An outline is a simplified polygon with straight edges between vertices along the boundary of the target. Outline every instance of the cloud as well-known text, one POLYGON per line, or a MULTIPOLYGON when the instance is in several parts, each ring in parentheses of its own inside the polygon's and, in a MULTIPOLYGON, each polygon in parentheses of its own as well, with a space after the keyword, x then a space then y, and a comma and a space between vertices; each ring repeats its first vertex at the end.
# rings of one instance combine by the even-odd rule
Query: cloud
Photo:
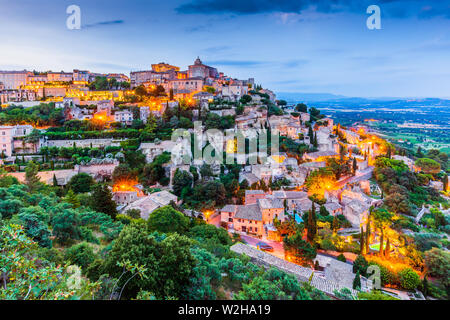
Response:
POLYGON ((361 13, 365 14, 368 6, 374 4, 378 4, 381 8, 383 14, 388 17, 403 18, 412 16, 422 18, 431 18, 439 16, 450 18, 450 6, 443 1, 439 0, 380 0, 376 1, 372 0, 246 0, 248 1, 236 0, 219 1, 213 0, 192 0, 190 2, 183 4, 176 8, 177 13, 190 14, 231 14, 242 15, 272 13, 300 14, 309 9, 322 13, 353 12, 361 13))
POLYGON ((212 32, 211 29, 212 24, 203 24, 205 25, 200 25, 189 27, 186 28, 186 32, 190 33, 205 32, 212 32))
POLYGON ((271 61, 249 60, 225 60, 207 61, 207 65, 218 66, 241 67, 246 67, 250 68, 257 67, 273 67, 290 68, 294 68, 305 65, 310 61, 302 59, 292 59, 294 60, 280 61, 271 61))
POLYGON ((249 60, 217 60, 215 61, 207 61, 206 64, 216 66, 214 65, 221 66, 242 67, 254 67, 263 65, 269 63, 265 61, 249 60))
POLYGON ((95 68, 98 68, 106 70, 115 70, 128 71, 132 69, 130 66, 127 66, 118 64, 101 62, 93 62, 89 65, 95 68))
POLYGON ((295 60, 284 61, 286 62, 281 62, 281 66, 287 68, 296 68, 307 64, 308 62, 309 64, 309 60, 303 59, 293 59, 295 60))
POLYGON ((84 25, 81 27, 85 29, 89 28, 93 28, 102 26, 106 26, 122 24, 124 23, 124 20, 112 20, 110 21, 105 21, 89 24, 84 25))
POLYGON ((206 48, 202 50, 201 51, 206 54, 216 54, 226 52, 233 48, 232 47, 224 45, 222 46, 215 46, 206 48))
POLYGON ((392 57, 391 56, 373 55, 369 55, 365 56, 353 56, 349 59, 355 62, 370 65, 383 65, 388 63, 392 61, 392 57))

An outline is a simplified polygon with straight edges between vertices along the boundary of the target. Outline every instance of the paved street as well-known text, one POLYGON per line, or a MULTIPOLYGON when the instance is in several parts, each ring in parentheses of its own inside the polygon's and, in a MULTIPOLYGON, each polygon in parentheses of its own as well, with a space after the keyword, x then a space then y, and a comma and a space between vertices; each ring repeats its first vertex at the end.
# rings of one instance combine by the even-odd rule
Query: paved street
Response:
POLYGON ((373 171, 374 167, 369 167, 366 169, 354 176, 343 179, 337 182, 337 186, 338 184, 339 188, 343 188, 346 184, 358 182, 363 180, 367 180, 371 178, 372 176, 373 171))
POLYGON ((269 240, 266 240, 260 239, 246 235, 241 235, 241 239, 242 239, 249 245, 255 247, 258 242, 264 242, 268 244, 274 248, 274 252, 267 252, 282 259, 284 259, 284 252, 283 245, 282 243, 269 240))

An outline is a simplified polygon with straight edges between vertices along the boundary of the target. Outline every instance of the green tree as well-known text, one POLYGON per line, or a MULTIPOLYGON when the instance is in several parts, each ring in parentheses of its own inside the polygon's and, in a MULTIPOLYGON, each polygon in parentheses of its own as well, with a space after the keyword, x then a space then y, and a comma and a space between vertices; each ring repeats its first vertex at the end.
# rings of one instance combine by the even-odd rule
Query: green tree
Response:
POLYGON ((112 194, 109 188, 104 184, 95 184, 92 189, 92 193, 90 201, 90 207, 95 211, 104 213, 111 216, 114 220, 118 212, 117 211, 116 203, 112 199, 112 194))
POLYGON ((315 248, 311 244, 307 242, 302 239, 302 233, 297 233, 294 235, 289 237, 285 237, 283 245, 287 257, 291 259, 295 262, 299 264, 305 265, 309 265, 309 266, 313 265, 313 260, 316 256, 317 253, 315 248))
POLYGON ((186 232, 188 228, 189 222, 189 218, 182 213, 176 210, 171 206, 166 206, 157 209, 151 213, 148 220, 148 224, 149 230, 156 231, 163 233, 170 233, 177 232, 181 234, 186 232))
POLYGON ((76 299, 91 298, 95 290, 96 286, 80 278, 79 288, 67 288, 69 276, 61 266, 56 267, 48 261, 42 258, 37 257, 37 244, 28 238, 21 227, 16 225, 5 225, 0 228, 0 260, 2 284, 0 292, 0 299, 5 300, 40 300, 63 299, 76 299))
POLYGON ((252 97, 251 96, 246 94, 247 95, 243 95, 240 100, 240 101, 242 104, 246 104, 252 101, 252 97))
POLYGON ((384 256, 384 250, 383 250, 385 235, 385 230, 388 226, 392 224, 392 222, 393 214, 388 211, 384 209, 379 209, 371 213, 376 227, 379 229, 380 233, 380 247, 379 252, 380 256, 384 256))
POLYGON ((417 149, 416 157, 419 158, 423 158, 424 156, 423 151, 422 153, 422 149, 419 145, 418 151, 417 149))
POLYGON ((424 158, 420 158, 416 160, 415 165, 417 167, 422 171, 427 174, 435 174, 440 172, 441 170, 441 164, 432 159, 424 158))
POLYGON ((344 255, 342 253, 338 255, 336 259, 339 261, 344 262, 346 262, 347 261, 344 255))
POLYGON ((53 228, 53 234, 60 243, 65 244, 69 243, 70 241, 80 239, 80 227, 79 229, 80 222, 79 218, 77 214, 74 210, 66 209, 61 212, 56 213, 53 217, 51 221, 53 228))
POLYGON ((365 241, 365 236, 362 225, 361 224, 360 237, 360 254, 364 254, 365 252, 365 246, 364 239, 365 241))
POLYGON ((39 187, 41 184, 40 179, 38 175, 39 170, 39 166, 32 161, 30 161, 27 165, 27 166, 25 170, 25 183, 28 187, 30 192, 32 193, 36 191, 39 187))
POLYGON ((450 286, 450 253, 446 251, 434 247, 434 248, 425 252, 424 257, 425 265, 428 271, 428 274, 434 277, 437 277, 442 284, 448 289, 450 286))
POLYGON ((307 113, 308 110, 306 109, 308 109, 306 104, 302 103, 298 103, 300 104, 297 104, 295 110, 299 112, 306 113, 307 113))
POLYGON ((89 174, 85 173, 80 173, 72 177, 68 183, 68 187, 76 193, 81 193, 90 192, 91 190, 92 185, 94 185, 94 180, 89 174))
POLYGON ((312 243, 317 233, 317 222, 315 208, 314 202, 313 201, 311 210, 308 212, 307 229, 307 238, 310 243, 312 243))
POLYGON ((362 289, 361 288, 361 282, 360 275, 359 271, 357 271, 355 277, 353 281, 353 286, 352 284, 353 289, 358 290, 362 289))
POLYGON ((173 189, 174 193, 178 196, 181 196, 181 193, 184 188, 189 188, 192 186, 193 180, 192 176, 189 172, 182 170, 177 169, 174 175, 173 180, 173 189))
POLYGON ((353 263, 353 273, 359 272, 360 275, 365 276, 367 275, 368 262, 367 261, 364 257, 363 255, 358 255, 354 262, 353 263))
POLYGON ((51 234, 50 230, 48 228, 47 224, 37 215, 28 211, 24 211, 17 216, 22 222, 26 233, 28 237, 29 237, 38 243, 41 247, 52 248, 52 242, 50 238, 51 234))
POLYGON ((80 207, 80 202, 72 189, 69 189, 69 190, 64 198, 64 201, 68 203, 72 204, 73 207, 76 208, 80 207))
POLYGON ((314 133, 313 141, 312 143, 314 147, 314 148, 318 148, 318 144, 317 133, 318 132, 314 133))
POLYGON ((352 165, 352 175, 355 175, 358 168, 357 162, 356 158, 353 158, 352 165))
MULTIPOLYGON (((116 263, 119 261, 128 261, 132 264, 140 265, 146 268, 145 277, 142 279, 135 278, 129 281, 125 289, 124 296, 129 297, 135 297, 138 292, 142 289, 154 293, 157 299, 163 299, 167 297, 181 298, 187 295, 195 261, 191 252, 191 240, 183 236, 176 234, 172 234, 166 237, 157 236, 159 239, 155 238, 155 234, 149 234, 145 225, 132 223, 124 228, 115 242, 105 261, 104 270, 107 273, 117 278, 123 273, 123 268, 116 263)), ((125 280, 121 280, 117 287, 123 287, 125 280)))

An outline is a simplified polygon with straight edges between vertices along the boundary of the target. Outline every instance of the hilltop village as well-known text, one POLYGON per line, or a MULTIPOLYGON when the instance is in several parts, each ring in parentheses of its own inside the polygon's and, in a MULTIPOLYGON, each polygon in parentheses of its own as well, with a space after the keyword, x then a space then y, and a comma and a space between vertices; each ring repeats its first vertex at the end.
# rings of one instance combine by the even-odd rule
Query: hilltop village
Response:
POLYGON ((450 231, 448 155, 437 150, 418 150, 413 154, 384 140, 367 126, 358 123, 345 127, 316 108, 302 103, 291 105, 251 79, 239 80, 226 75, 197 58, 186 70, 166 63, 153 64, 149 70, 120 74, 102 74, 79 70, 68 72, 0 71, 0 196, 0 263, 6 267, 0 275, 5 284, 0 297, 20 299, 31 294, 36 299, 57 297, 83 299, 319 299, 403 300, 448 299, 450 260, 448 235, 450 231), (172 137, 178 129, 190 136, 204 135, 199 151, 211 150, 232 159, 232 163, 197 158, 180 162, 180 139, 172 137), (211 130, 243 132, 245 139, 244 161, 238 162, 237 143, 235 138, 216 141, 210 137, 211 130), (69 265, 79 269, 82 285, 75 289, 58 280, 70 277, 69 265), (278 141, 270 139, 267 150, 251 150, 252 142, 275 132, 278 141), (33 270, 40 280, 30 294, 31 275, 23 270, 33 270), (24 263, 18 265, 12 255, 24 263))

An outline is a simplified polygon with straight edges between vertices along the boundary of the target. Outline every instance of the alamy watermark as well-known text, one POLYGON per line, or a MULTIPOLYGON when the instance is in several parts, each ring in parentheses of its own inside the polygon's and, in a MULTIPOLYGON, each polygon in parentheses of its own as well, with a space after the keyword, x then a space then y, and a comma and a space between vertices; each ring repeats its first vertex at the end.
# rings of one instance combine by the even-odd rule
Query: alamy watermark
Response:
POLYGON ((81 28, 81 8, 77 5, 71 5, 67 7, 66 12, 69 15, 66 21, 66 25, 69 30, 80 30, 81 28))
MULTIPOLYGON (((73 4, 67 7, 66 12, 69 16, 67 18, 66 23, 66 27, 70 30, 81 30, 81 8, 77 5, 73 4)), ((381 8, 377 5, 369 5, 366 11, 367 14, 370 14, 366 21, 366 25, 369 30, 381 30, 381 8)))
POLYGON ((379 6, 377 5, 371 5, 367 8, 366 12, 367 14, 371 14, 368 18, 366 22, 366 25, 369 30, 372 30, 377 29, 377 30, 381 29, 381 10, 379 6))

